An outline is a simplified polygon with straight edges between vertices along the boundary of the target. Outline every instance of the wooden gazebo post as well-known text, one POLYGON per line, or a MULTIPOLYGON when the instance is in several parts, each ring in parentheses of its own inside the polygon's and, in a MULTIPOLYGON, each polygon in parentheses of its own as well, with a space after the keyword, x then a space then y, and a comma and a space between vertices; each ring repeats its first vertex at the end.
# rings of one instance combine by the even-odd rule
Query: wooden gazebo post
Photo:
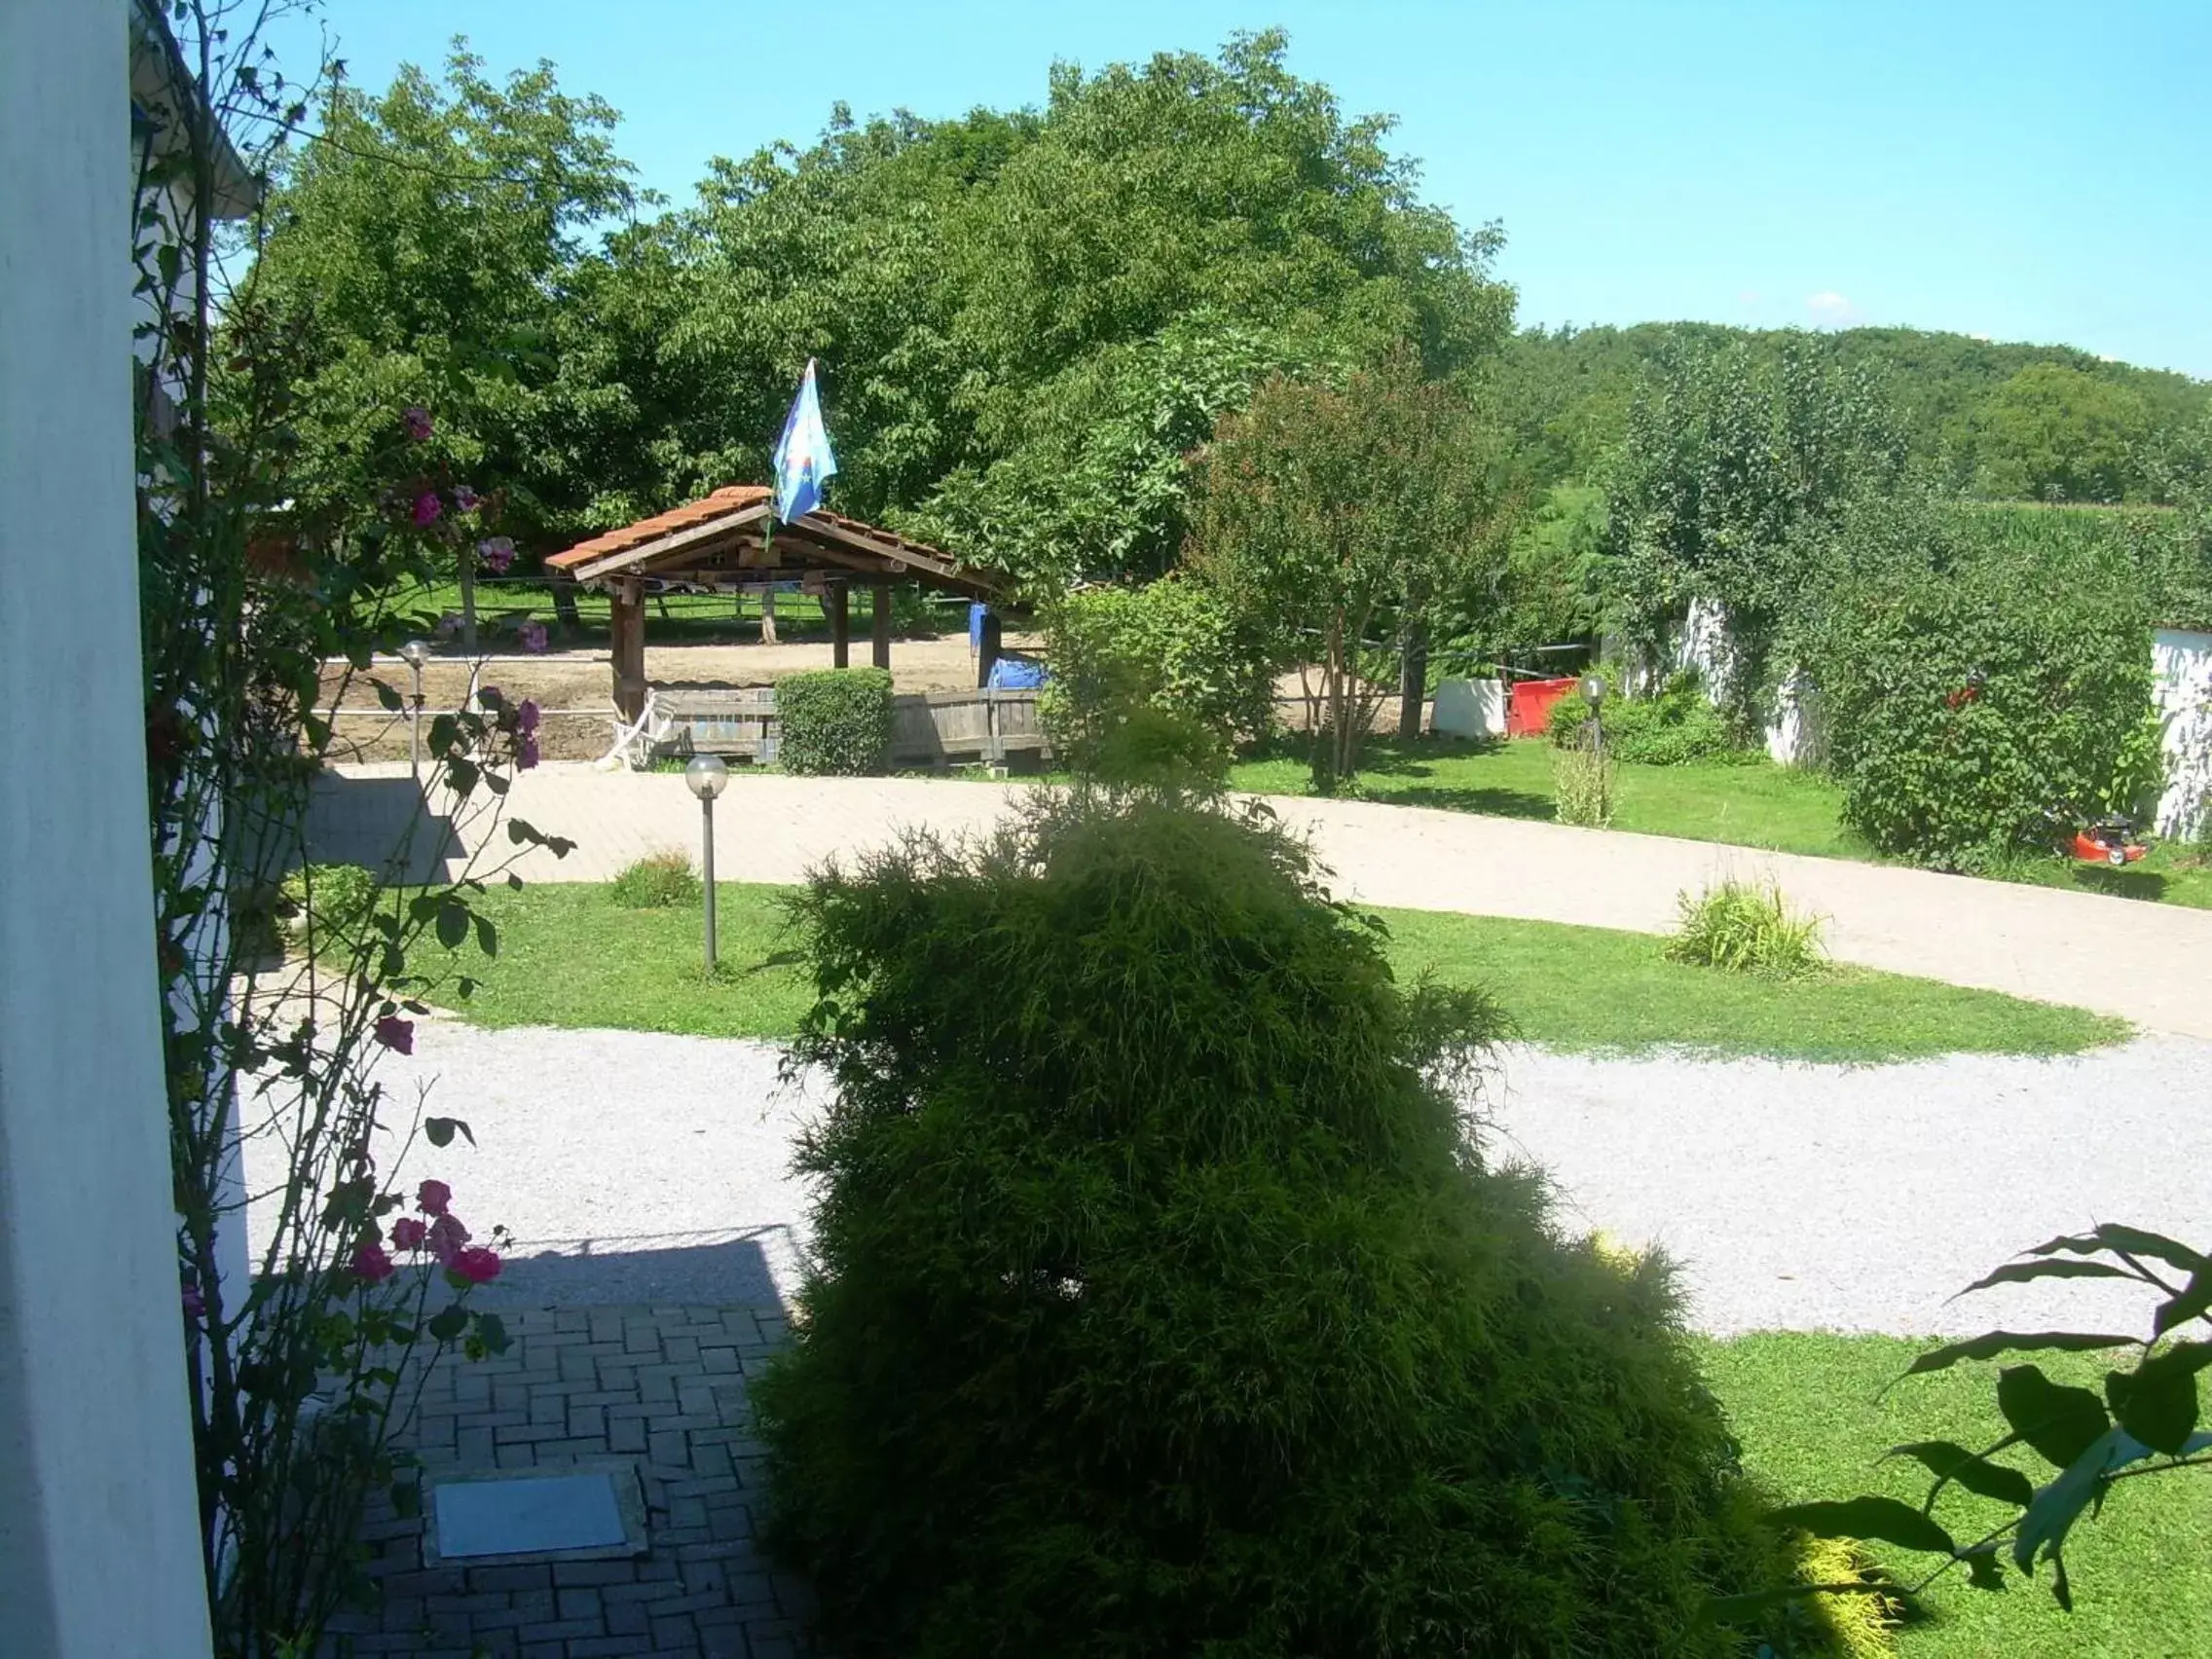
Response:
POLYGON ((832 650, 832 666, 840 670, 849 666, 849 595, 847 585, 839 580, 825 584, 822 602, 830 623, 832 650))
POLYGON ((645 662, 645 616, 641 587, 637 579, 625 577, 609 585, 610 635, 614 704, 623 720, 634 722, 642 716, 647 688, 645 662))
POLYGON ((871 659, 874 667, 888 671, 891 665, 892 620, 891 590, 887 583, 878 582, 871 585, 871 659))

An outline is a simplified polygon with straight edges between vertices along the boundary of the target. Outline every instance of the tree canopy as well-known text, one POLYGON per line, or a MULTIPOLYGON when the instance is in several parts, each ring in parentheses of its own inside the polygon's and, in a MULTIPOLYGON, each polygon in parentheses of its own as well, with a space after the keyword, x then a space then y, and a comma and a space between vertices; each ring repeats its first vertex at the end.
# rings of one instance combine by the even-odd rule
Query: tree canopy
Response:
POLYGON ((1458 372, 1504 341, 1513 294, 1489 274, 1499 233, 1466 230, 1419 198, 1415 167, 1386 149, 1387 117, 1347 118, 1327 87, 1290 74, 1280 33, 1235 36, 1216 58, 1178 53, 1090 73, 1056 65, 1045 108, 929 122, 902 111, 859 125, 840 106, 819 142, 714 162, 693 204, 639 224, 605 103, 560 94, 548 65, 495 88, 459 42, 442 85, 409 68, 380 99, 345 92, 331 101, 325 137, 281 187, 264 263, 272 284, 316 319, 308 370, 333 449, 370 409, 419 401, 450 412, 458 461, 490 468, 550 534, 584 530, 738 479, 762 477, 785 404, 807 358, 818 358, 841 461, 835 503, 1049 586, 1080 573, 1158 572, 1172 564, 1183 535, 1183 459, 1270 374, 1343 373, 1409 345, 1431 375, 1458 372))

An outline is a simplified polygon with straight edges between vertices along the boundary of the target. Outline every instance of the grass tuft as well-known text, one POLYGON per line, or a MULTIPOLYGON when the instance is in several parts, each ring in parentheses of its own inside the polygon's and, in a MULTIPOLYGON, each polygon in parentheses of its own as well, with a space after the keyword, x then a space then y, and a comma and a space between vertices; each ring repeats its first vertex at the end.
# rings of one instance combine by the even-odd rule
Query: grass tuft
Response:
POLYGON ((1749 882, 1730 876, 1694 898, 1686 892, 1678 895, 1679 924, 1665 947, 1670 961, 1782 979, 1802 977, 1822 966, 1821 917, 1793 914, 1777 884, 1749 882))

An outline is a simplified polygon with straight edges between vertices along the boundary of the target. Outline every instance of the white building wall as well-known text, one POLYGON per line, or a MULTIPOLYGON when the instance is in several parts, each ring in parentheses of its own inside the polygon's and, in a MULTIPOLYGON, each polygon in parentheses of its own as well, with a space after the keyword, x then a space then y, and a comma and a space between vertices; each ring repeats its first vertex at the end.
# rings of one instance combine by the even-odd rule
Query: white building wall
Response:
POLYGON ((208 1651, 188 1414, 154 969, 136 614, 130 413, 130 154, 124 111, 129 35, 126 0, 9 0, 0 7, 0 1649, 54 1659, 196 1659, 208 1651))
POLYGON ((2166 781, 2157 811, 2156 828, 2162 836, 2193 837, 2203 832, 2208 797, 2212 797, 2212 634, 2161 628, 2153 635, 2154 699, 2161 723, 2166 781))

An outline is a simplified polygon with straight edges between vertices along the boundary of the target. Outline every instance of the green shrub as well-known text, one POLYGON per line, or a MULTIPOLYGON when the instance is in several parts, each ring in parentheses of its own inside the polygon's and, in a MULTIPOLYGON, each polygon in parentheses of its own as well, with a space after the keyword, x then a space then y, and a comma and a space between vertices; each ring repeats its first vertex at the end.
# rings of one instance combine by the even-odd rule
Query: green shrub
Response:
MULTIPOLYGON (((1604 703, 1603 721, 1606 746, 1617 759, 1640 764, 1677 765, 1703 758, 1755 763, 1761 753, 1736 743, 1723 713, 1707 697, 1696 670, 1682 670, 1672 676, 1654 696, 1640 698, 1611 697, 1604 703)), ((1553 744, 1563 747, 1579 741, 1590 715, 1582 697, 1570 694, 1553 705, 1547 729, 1553 744)))
POLYGON ((1730 877, 1695 897, 1685 892, 1678 896, 1679 927, 1667 942, 1666 953, 1674 961, 1781 978, 1794 977, 1820 967, 1822 919, 1792 913, 1777 884, 1749 882, 1730 877))
POLYGON ((1486 1161, 1457 1089, 1502 1019, 1479 995, 1393 983, 1378 927, 1326 899, 1300 845, 1260 819, 1083 793, 979 847, 918 839, 817 877, 795 905, 820 995, 793 1058, 826 1069, 834 1094, 798 1159, 818 1186, 816 1258, 791 1340, 753 1390, 768 1456, 770 1547, 812 1575, 839 1651, 968 1659, 1087 1654, 1326 1659, 1446 1654, 1717 1655, 1749 1650, 1703 1616, 1707 1595, 1779 1584, 1789 1567, 1740 1478, 1725 1424, 1696 1375, 1664 1262, 1621 1266, 1561 1237, 1540 1177, 1486 1161))
POLYGON ((280 912, 297 930, 342 940, 350 939, 374 909, 381 892, 377 876, 365 866, 350 864, 309 865, 285 875, 280 888, 280 912))
POLYGON ((781 678, 775 684, 778 723, 778 764, 787 772, 813 775, 870 775, 884 771, 892 733, 892 678, 890 672, 872 667, 801 673, 781 678))
POLYGON ((1056 754, 1079 770, 1089 770, 1100 746, 1132 708, 1146 705, 1170 711, 1212 731, 1225 750, 1239 739, 1264 737, 1272 722, 1272 680, 1264 654, 1242 639, 1227 609, 1200 584, 1172 574, 1141 587, 1100 586, 1070 594, 1045 612, 1050 680, 1040 697, 1039 714, 1056 754))
POLYGON ((1612 750, 1587 741, 1559 749, 1553 756, 1554 807, 1557 822, 1583 827, 1604 828, 1610 825, 1617 803, 1617 767, 1612 750))
MULTIPOLYGON (((2006 551, 1960 545, 1941 550, 1933 570, 1880 571, 1839 593, 1808 635, 1808 664, 1823 699, 1829 737, 1828 763, 1844 789, 1843 819, 1882 852, 1945 869, 2000 868, 2023 853, 2046 853, 2070 837, 2083 819, 2106 811, 2135 811, 2155 795, 2161 767, 2152 697, 2151 618, 2135 573, 2123 560, 2083 553, 2052 565, 2006 551)), ((1977 522, 1961 515, 1938 522, 1938 535, 1977 522)))
POLYGON ((702 881, 686 853, 671 849, 648 854, 633 862, 618 873, 610 886, 614 902, 630 908, 656 908, 694 904, 702 900, 702 881))

